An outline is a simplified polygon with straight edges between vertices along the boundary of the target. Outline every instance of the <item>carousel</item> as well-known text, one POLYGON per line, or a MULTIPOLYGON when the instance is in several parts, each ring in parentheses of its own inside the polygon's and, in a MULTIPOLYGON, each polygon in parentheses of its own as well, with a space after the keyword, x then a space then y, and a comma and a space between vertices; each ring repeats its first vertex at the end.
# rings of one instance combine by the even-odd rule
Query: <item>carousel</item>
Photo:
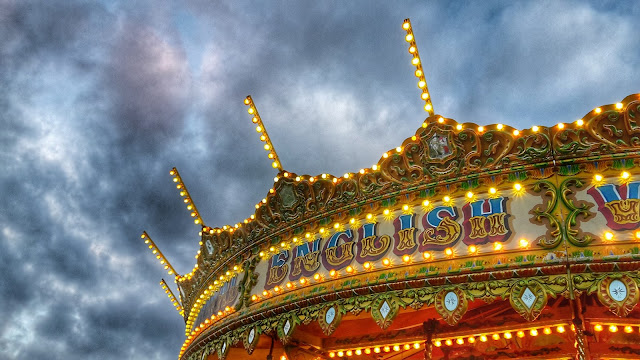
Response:
POLYGON ((196 263, 190 272, 179 275, 146 232, 141 237, 175 281, 177 297, 164 279, 161 284, 185 322, 185 340, 179 352, 179 360, 268 359, 310 360, 345 359, 640 359, 640 312, 638 308, 640 271, 640 94, 631 95, 616 103, 593 108, 577 121, 517 130, 505 124, 461 123, 434 113, 410 21, 402 24, 428 117, 403 143, 383 154, 374 166, 338 176, 329 174, 305 175, 284 170, 251 96, 243 100, 274 168, 278 171, 272 188, 256 206, 255 213, 235 224, 216 227, 205 225, 177 169, 169 173, 200 231, 196 263))

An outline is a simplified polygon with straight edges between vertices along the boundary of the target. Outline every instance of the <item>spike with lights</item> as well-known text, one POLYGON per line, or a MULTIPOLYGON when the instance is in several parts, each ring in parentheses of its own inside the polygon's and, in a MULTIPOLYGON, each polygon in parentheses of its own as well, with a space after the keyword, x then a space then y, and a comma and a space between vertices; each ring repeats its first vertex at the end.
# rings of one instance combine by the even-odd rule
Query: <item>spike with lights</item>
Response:
POLYGON ((163 278, 160 283, 160 284, 165 292, 167 294, 173 305, 180 314, 182 316, 184 316, 184 310, 182 306, 179 303, 174 294, 163 278))
POLYGON ((177 169, 175 167, 170 171, 170 175, 173 176, 173 182, 176 183, 176 187, 179 191, 179 193, 183 199, 184 203, 186 204, 187 210, 189 210, 191 215, 194 219, 194 224, 204 226, 202 219, 191 196, 188 191, 177 169))
POLYGON ((405 19, 402 27, 406 32, 405 40, 409 43, 409 52, 412 56, 412 64, 416 67, 415 75, 418 79, 418 87, 422 90, 421 97, 425 102, 424 108, 430 116, 434 116, 434 112, 430 94, 428 88, 422 65, 411 24, 410 19, 405 19))
POLYGON ((260 140, 265 142, 264 149, 268 152, 268 156, 272 161, 272 166, 277 169, 281 171, 283 170, 281 163, 268 134, 257 109, 250 95, 244 100, 245 105, 249 107, 247 111, 251 115, 253 116, 252 121, 256 126, 256 130, 260 135, 260 140))
POLYGON ((173 275, 177 277, 179 276, 178 274, 156 245, 153 241, 145 231, 141 236, 141 237, 148 246, 148 247, 164 267, 165 270, 167 270, 169 275, 173 275))

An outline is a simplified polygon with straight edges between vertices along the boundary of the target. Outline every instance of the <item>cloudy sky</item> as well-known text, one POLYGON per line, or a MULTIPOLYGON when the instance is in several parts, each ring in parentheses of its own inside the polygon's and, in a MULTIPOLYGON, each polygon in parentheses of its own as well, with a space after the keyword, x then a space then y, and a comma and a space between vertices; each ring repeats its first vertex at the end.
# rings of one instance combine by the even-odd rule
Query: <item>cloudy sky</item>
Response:
POLYGON ((272 185, 275 176, 242 101, 251 93, 286 170, 301 174, 342 173, 370 166, 386 151, 414 133, 425 117, 401 26, 403 19, 411 18, 436 112, 461 122, 504 123, 519 128, 573 121, 599 105, 614 103, 640 90, 640 1, 431 2, 342 1, 279 1, 262 2, 197 0, 161 1, 0 0, 0 165, 0 293, 0 359, 176 359, 184 334, 184 324, 157 282, 167 275, 138 237, 146 229, 181 274, 191 270, 198 247, 197 232, 167 172, 177 166, 207 225, 219 226, 244 220, 272 185))

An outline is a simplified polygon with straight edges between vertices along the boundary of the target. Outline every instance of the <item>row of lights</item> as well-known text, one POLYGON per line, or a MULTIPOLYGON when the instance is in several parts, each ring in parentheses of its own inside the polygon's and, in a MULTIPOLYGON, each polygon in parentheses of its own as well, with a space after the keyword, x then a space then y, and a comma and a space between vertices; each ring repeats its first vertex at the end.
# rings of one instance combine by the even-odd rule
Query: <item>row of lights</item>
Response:
POLYGON ((395 344, 382 346, 368 347, 335 351, 329 352, 329 357, 331 358, 357 355, 358 356, 363 354, 368 355, 374 353, 374 354, 394 352, 398 352, 402 350, 406 351, 412 349, 420 349, 421 345, 418 341, 413 343, 395 344))
MULTIPOLYGON (((619 332, 621 328, 625 333, 633 333, 635 328, 631 325, 609 324, 602 324, 598 323, 593 326, 593 330, 596 332, 601 332, 605 330, 605 326, 610 333, 614 333, 619 332)), ((635 326, 639 326, 636 323, 635 326)))
POLYGON ((402 26, 406 33, 405 39, 409 44, 408 50, 412 57, 412 65, 414 65, 416 69, 414 73, 418 80, 418 87, 422 90, 421 99, 425 101, 424 110, 428 112, 430 116, 434 115, 433 107, 428 89, 427 84, 417 46, 409 18, 405 19, 402 26))
MULTIPOLYGON (((198 295, 191 309, 187 320, 185 333, 188 335, 192 328, 193 324, 201 309, 211 297, 217 293, 224 285, 236 276, 240 274, 243 270, 236 264, 233 268, 220 275, 202 293, 198 295)), ((218 316, 220 317, 224 316, 225 312, 219 312, 218 316)), ((202 327, 206 323, 202 323, 198 326, 202 327)), ((208 320, 204 321, 208 324, 208 320)), ((212 317, 213 320, 216 317, 212 317)))
POLYGON ((184 311, 183 307, 179 304, 175 296, 170 288, 167 284, 163 278, 160 283, 165 292, 176 309, 180 314, 182 316, 184 316, 184 311))
POLYGON ((170 172, 170 175, 173 176, 173 182, 176 183, 176 187, 179 191, 180 196, 183 198, 183 202, 185 203, 187 208, 190 212, 191 217, 194 218, 194 224, 198 225, 202 224, 202 219, 190 195, 179 174, 178 170, 174 167, 170 172))
MULTIPOLYGON (((541 332, 546 335, 549 335, 553 333, 552 327, 546 327, 542 328, 530 328, 518 330, 513 332, 509 331, 491 333, 474 335, 466 337, 447 338, 437 339, 433 341, 434 346, 438 347, 445 346, 462 345, 466 343, 473 344, 479 341, 484 343, 491 339, 497 341, 501 339, 509 340, 515 337, 519 338, 523 338, 528 335, 534 337, 538 336, 541 332)), ((566 332, 565 325, 560 325, 555 326, 555 332, 561 334, 566 332)))
POLYGON ((200 325, 196 327, 191 331, 185 332, 186 338, 182 345, 180 353, 180 358, 184 352, 192 341, 204 330, 213 324, 217 318, 218 321, 225 317, 234 312, 233 308, 227 306, 224 310, 218 311, 218 314, 213 314, 208 318, 203 321, 200 325))
POLYGON ((247 96, 244 101, 244 104, 248 106, 247 112, 254 117, 252 117, 252 122, 257 125, 256 130, 260 135, 260 140, 265 143, 264 148, 268 152, 268 156, 272 161, 272 167, 278 169, 282 172, 282 167, 276 152, 266 130, 256 107, 251 97, 252 96, 247 96))
POLYGON ((156 245, 145 230, 141 236, 141 237, 148 246, 148 247, 164 267, 165 270, 167 270, 169 275, 179 276, 175 270, 156 245))

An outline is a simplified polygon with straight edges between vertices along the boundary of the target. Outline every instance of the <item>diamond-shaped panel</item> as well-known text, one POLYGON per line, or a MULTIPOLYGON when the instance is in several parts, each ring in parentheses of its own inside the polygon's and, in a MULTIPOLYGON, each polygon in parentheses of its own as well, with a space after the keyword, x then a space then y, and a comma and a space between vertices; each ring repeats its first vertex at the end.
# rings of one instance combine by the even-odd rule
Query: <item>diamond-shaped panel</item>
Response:
POLYGON ((285 335, 288 334, 291 328, 291 325, 288 319, 284 324, 283 329, 285 335))
POLYGON ((386 319, 391 310, 390 306, 389 305, 386 300, 385 300, 379 310, 384 319, 386 319))
POLYGON ((531 309, 536 299, 536 297, 531 290, 527 287, 523 293, 521 297, 521 299, 525 305, 529 309, 531 309))

